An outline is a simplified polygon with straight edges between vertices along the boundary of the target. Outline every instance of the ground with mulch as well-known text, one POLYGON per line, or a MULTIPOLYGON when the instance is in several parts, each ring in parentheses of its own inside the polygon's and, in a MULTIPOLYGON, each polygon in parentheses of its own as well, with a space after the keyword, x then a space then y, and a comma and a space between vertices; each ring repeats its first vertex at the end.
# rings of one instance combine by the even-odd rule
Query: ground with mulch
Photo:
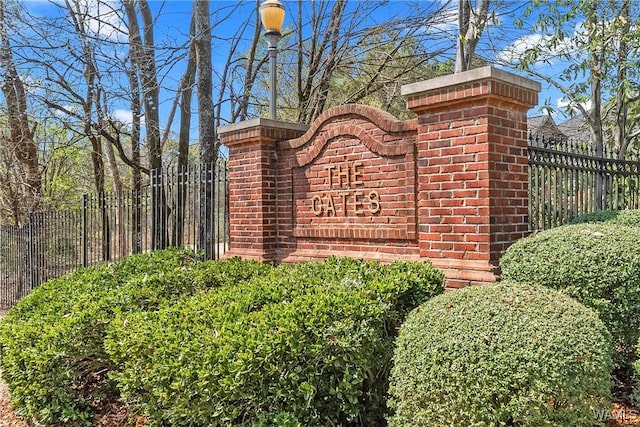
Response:
MULTIPOLYGON (((112 404, 101 413, 94 418, 93 425, 100 427, 122 427, 127 426, 144 427, 147 421, 142 417, 134 417, 124 408, 116 404, 112 404)), ((603 414, 607 418, 613 418, 606 422, 606 427, 621 427, 636 426, 640 425, 640 410, 627 403, 613 403, 610 414, 603 414)), ((6 386, 4 382, 0 381, 0 427, 32 427, 33 425, 17 417, 9 399, 9 394, 6 386)))
MULTIPOLYGON (((112 402, 105 405, 102 411, 95 415, 92 424, 98 427, 122 427, 126 426, 143 427, 147 424, 145 417, 136 417, 126 408, 117 402, 112 402)), ((0 376, 0 427, 33 427, 35 424, 26 421, 19 418, 16 414, 15 409, 11 403, 9 393, 7 386, 0 376)), ((5 316, 7 311, 0 309, 0 320, 5 316)), ((64 427, 60 424, 58 427, 64 427)))
MULTIPOLYGON (((93 419, 92 425, 99 427, 122 427, 127 426, 142 427, 146 425, 146 419, 143 417, 135 417, 127 409, 116 403, 113 403, 108 405, 98 414, 93 419)), ((13 406, 10 401, 9 394, 6 384, 0 380, 0 427, 31 427, 35 425, 19 418, 16 414, 13 406)), ((56 427, 63 427, 63 425, 59 425, 56 427)))

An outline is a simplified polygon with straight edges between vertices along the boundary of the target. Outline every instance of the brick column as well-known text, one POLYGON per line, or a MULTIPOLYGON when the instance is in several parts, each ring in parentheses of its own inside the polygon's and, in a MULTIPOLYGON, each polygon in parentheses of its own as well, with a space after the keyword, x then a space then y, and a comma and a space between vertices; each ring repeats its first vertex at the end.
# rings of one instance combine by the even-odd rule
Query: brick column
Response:
POLYGON ((407 98, 408 108, 418 114, 418 207, 420 256, 429 259, 446 273, 449 287, 458 287, 496 280, 499 273, 498 262, 500 255, 508 246, 528 233, 528 194, 527 111, 536 104, 541 84, 489 66, 475 70, 404 86, 401 91, 407 98))
POLYGON ((236 256, 263 261, 275 261, 277 257, 277 183, 276 175, 277 151, 277 142, 299 137, 307 130, 309 126, 267 119, 255 119, 222 127, 218 131, 221 143, 229 147, 229 221, 230 249, 224 256, 229 257, 236 256))

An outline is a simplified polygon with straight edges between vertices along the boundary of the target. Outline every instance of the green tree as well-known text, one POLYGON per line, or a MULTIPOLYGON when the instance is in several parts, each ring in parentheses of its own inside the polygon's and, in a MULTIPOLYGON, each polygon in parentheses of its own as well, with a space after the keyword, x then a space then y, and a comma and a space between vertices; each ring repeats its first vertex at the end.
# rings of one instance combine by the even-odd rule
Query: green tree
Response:
MULTIPOLYGON (((602 156, 607 143, 616 148, 621 158, 636 144, 640 134, 638 108, 640 76, 637 70, 640 58, 640 34, 637 26, 632 24, 637 18, 640 5, 630 0, 582 0, 574 2, 562 0, 537 0, 528 7, 523 19, 515 21, 522 27, 526 18, 534 18, 532 28, 540 34, 536 36, 535 43, 527 43, 522 39, 513 45, 511 54, 504 55, 510 64, 534 77, 541 79, 561 91, 569 103, 566 111, 572 116, 577 111, 584 119, 589 132, 590 144, 598 156, 602 156), (542 63, 553 64, 563 64, 560 74, 550 74, 541 67, 542 63)), ((601 209, 604 202, 603 177, 599 174, 596 185, 596 206, 601 209)))
MULTIPOLYGON (((510 64, 556 87, 569 101, 567 109, 568 114, 582 113, 588 127, 592 146, 601 154, 606 140, 610 140, 622 157, 635 144, 640 133, 640 117, 637 113, 640 88, 640 75, 638 68, 640 57, 640 30, 632 23, 637 19, 640 8, 639 4, 630 0, 582 0, 575 2, 560 0, 538 0, 529 5, 524 18, 534 16, 533 29, 541 34, 534 44, 519 49, 517 42, 512 51, 522 50, 522 55, 507 55, 510 64), (559 74, 548 74, 540 70, 539 65, 545 63, 564 64, 559 74)), ((517 20, 517 25, 524 26, 524 20, 517 20)))

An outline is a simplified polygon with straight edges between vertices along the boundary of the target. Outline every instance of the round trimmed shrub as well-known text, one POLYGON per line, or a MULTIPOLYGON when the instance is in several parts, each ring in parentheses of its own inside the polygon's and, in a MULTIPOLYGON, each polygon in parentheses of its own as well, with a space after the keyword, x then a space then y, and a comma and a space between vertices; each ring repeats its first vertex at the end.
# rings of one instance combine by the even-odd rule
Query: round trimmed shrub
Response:
POLYGON ((602 211, 598 211, 580 215, 570 222, 573 224, 586 223, 608 223, 636 227, 640 227, 640 210, 606 210, 602 211))
POLYGON ((614 360, 615 367, 626 367, 635 360, 635 347, 640 336, 640 228, 608 224, 578 224, 564 226, 544 231, 518 241, 509 248, 500 260, 503 279, 512 281, 537 284, 562 291, 595 310, 612 334, 616 352, 614 360))
POLYGON ((390 427, 453 426, 592 426, 597 423, 596 415, 607 408, 610 402, 611 341, 608 331, 595 312, 569 297, 552 290, 529 285, 501 283, 467 288, 435 297, 409 314, 399 333, 390 382, 390 427))

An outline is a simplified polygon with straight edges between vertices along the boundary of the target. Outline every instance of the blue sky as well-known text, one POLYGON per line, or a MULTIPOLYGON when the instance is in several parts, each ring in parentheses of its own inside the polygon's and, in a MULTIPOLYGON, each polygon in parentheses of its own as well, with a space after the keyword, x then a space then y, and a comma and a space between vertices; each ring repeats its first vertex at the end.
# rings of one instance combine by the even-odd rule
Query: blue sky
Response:
MULTIPOLYGON (((159 52, 160 60, 170 54, 171 49, 163 50, 161 46, 174 47, 186 43, 192 7, 192 1, 151 1, 150 5, 157 19, 155 31, 156 44, 160 47, 159 52)), ((229 43, 240 25, 252 19, 254 2, 249 1, 239 6, 240 2, 213 0, 211 4, 214 27, 213 34, 214 67, 222 67, 226 61, 226 53, 229 43)), ((517 41, 515 52, 520 48, 536 42, 542 35, 531 33, 528 28, 517 29, 512 23, 524 5, 514 1, 510 14, 496 15, 494 24, 490 26, 481 46, 484 52, 492 51, 498 53, 517 41)), ((419 2, 420 5, 436 8, 445 3, 452 11, 432 30, 440 32, 441 37, 455 37, 457 18, 456 13, 457 1, 446 2, 442 1, 419 2)), ((412 15, 416 2, 398 0, 389 2, 385 7, 366 19, 376 22, 382 22, 391 15, 401 14, 412 15)), ((23 2, 34 14, 45 15, 58 13, 57 0, 52 3, 44 0, 32 0, 23 2)), ((165 69, 164 86, 175 88, 186 66, 184 60, 172 64, 165 69)), ((562 97, 559 91, 543 83, 543 92, 540 96, 540 107, 545 101, 554 107, 560 106, 562 97)), ((283 1, 287 10, 287 17, 284 28, 291 27, 297 12, 297 1, 283 1)), ((165 90, 162 95, 161 122, 165 122, 173 95, 172 90, 165 90)), ((113 114, 125 122, 129 114, 126 103, 115 107, 113 114)), ((547 73, 556 71, 551 68, 562 67, 559 63, 538 65, 547 73)), ((531 111, 532 115, 540 114, 540 108, 531 111)), ((105 20, 118 21, 114 16, 105 20)), ((176 128, 177 119, 171 127, 176 128)), ((119 37, 114 33, 108 36, 119 37)), ((306 1, 305 8, 310 5, 306 1)), ((105 31, 103 25, 102 29, 96 31, 105 31)))

